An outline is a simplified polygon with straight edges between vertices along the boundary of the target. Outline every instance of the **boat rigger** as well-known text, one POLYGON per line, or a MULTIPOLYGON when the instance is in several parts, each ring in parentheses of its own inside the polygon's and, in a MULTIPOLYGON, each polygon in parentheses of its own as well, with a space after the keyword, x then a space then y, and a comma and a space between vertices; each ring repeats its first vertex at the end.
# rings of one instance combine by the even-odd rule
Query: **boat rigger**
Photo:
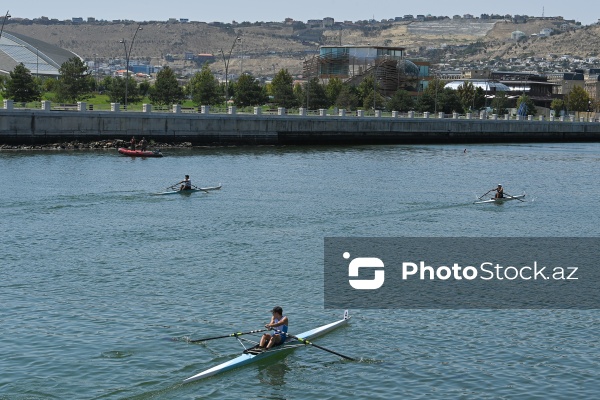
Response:
MULTIPOLYGON (((289 335, 285 343, 267 350, 259 348, 257 343, 247 339, 240 338, 240 336, 246 334, 241 332, 225 336, 214 337, 217 338, 235 336, 245 348, 241 355, 231 360, 208 369, 186 379, 182 382, 187 383, 199 380, 249 364, 269 357, 282 352, 286 352, 305 345, 310 345, 337 355, 350 360, 354 359, 312 343, 312 340, 342 326, 347 324, 350 318, 346 309, 343 319, 321 326, 297 335, 289 335), (247 349, 242 341, 250 342, 255 345, 247 349)), ((254 330, 247 333, 254 333, 254 330)))

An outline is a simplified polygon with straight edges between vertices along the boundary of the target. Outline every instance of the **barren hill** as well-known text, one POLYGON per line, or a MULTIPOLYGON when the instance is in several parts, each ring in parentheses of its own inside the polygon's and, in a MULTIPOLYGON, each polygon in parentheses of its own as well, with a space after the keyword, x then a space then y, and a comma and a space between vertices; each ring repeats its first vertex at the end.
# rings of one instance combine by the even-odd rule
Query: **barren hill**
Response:
MULTIPOLYGON (((152 22, 142 24, 143 30, 138 33, 131 55, 132 60, 140 59, 149 60, 154 64, 165 65, 164 56, 169 53, 183 59, 184 52, 213 53, 218 59, 211 67, 214 71, 224 70, 224 64, 220 52, 221 48, 227 54, 239 35, 243 40, 235 44, 229 70, 237 74, 242 69, 257 76, 272 75, 272 71, 286 68, 293 74, 300 74, 303 58, 314 54, 319 44, 339 44, 397 46, 406 47, 413 57, 428 48, 438 48, 450 45, 464 45, 477 42, 483 43, 481 50, 467 57, 472 60, 529 56, 547 57, 548 53, 587 57, 600 55, 600 26, 589 26, 573 31, 556 34, 550 37, 531 37, 523 43, 509 40, 511 32, 519 30, 529 35, 538 33, 544 28, 551 28, 559 32, 560 21, 544 20, 534 20, 517 24, 502 21, 496 22, 473 20, 383 23, 369 26, 346 26, 329 30, 317 29, 296 29, 288 25, 275 23, 247 26, 211 25, 199 22, 183 23, 152 22)), ((118 42, 124 38, 128 45, 136 30, 138 23, 68 24, 47 25, 35 23, 21 24, 11 21, 4 29, 51 43, 72 51, 84 58, 105 60, 124 57, 124 46, 118 42)), ((187 69, 198 68, 188 62, 187 69)), ((187 66, 181 60, 179 66, 187 66)))

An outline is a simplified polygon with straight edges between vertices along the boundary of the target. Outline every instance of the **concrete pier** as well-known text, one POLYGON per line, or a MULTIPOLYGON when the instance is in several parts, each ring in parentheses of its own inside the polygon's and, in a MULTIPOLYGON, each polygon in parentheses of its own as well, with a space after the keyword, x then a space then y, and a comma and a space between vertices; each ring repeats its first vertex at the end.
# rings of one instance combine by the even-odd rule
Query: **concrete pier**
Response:
POLYGON ((199 113, 155 112, 148 107, 146 112, 117 112, 118 106, 112 111, 87 111, 81 106, 78 111, 49 111, 47 106, 43 109, 15 109, 12 105, 0 111, 0 144, 44 144, 78 140, 83 142, 110 139, 128 139, 134 136, 164 142, 190 142, 194 145, 278 145, 301 144, 337 144, 480 143, 600 141, 600 123, 588 119, 555 121, 542 119, 507 120, 503 119, 462 119, 454 115, 447 118, 416 117, 414 113, 389 116, 366 116, 362 113, 339 113, 332 115, 310 115, 283 113, 273 115, 257 112, 243 114, 231 108, 227 114, 208 113, 208 106, 199 113))

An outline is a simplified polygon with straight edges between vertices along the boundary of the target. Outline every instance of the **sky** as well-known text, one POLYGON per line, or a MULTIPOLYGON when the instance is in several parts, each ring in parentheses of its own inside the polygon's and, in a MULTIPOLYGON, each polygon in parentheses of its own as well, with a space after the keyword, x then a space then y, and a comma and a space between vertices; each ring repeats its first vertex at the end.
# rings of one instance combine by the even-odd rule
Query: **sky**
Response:
POLYGON ((585 25, 596 23, 600 18, 600 1, 579 2, 574 6, 569 6, 562 0, 507 0, 492 2, 484 2, 480 0, 462 0, 457 2, 445 0, 431 0, 427 2, 375 1, 371 2, 360 0, 311 0, 289 1, 265 0, 181 1, 170 3, 162 0, 124 1, 109 2, 101 1, 32 0, 24 3, 16 2, 4 3, 10 12, 11 16, 31 19, 43 16, 63 20, 75 17, 103 19, 110 21, 120 19, 139 21, 157 20, 164 21, 170 18, 186 18, 192 21, 215 22, 231 22, 282 21, 287 17, 301 21, 331 17, 338 21, 349 20, 388 19, 407 14, 418 15, 448 16, 468 14, 478 16, 483 13, 505 15, 558 16, 579 21, 585 25))

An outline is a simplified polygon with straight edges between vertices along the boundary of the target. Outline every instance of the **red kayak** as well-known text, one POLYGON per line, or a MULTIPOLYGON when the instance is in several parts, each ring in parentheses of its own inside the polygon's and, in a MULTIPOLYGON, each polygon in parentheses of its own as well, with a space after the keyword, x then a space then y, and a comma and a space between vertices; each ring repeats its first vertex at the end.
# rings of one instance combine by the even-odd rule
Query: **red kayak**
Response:
POLYGON ((129 156, 138 157, 163 157, 162 153, 158 150, 151 151, 133 150, 128 149, 124 148, 119 148, 118 151, 121 154, 129 156))

